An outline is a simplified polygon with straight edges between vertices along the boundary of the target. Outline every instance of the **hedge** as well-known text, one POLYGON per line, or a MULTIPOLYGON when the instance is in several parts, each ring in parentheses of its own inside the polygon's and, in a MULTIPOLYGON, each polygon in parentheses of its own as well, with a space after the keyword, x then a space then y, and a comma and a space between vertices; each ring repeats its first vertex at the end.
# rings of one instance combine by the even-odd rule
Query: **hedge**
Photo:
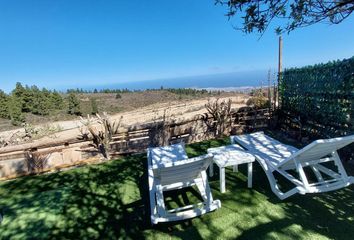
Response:
POLYGON ((354 57, 338 61, 334 61, 324 64, 320 64, 298 68, 293 68, 285 69, 281 77, 279 85, 280 107, 283 123, 294 126, 294 118, 300 127, 303 135, 313 138, 321 137, 326 138, 354 134, 354 57))

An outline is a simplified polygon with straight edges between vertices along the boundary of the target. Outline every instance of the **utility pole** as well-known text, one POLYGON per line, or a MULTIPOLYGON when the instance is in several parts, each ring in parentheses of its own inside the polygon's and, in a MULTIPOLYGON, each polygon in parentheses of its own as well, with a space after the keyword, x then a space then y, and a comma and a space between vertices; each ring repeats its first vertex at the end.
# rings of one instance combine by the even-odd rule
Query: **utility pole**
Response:
POLYGON ((269 111, 270 111, 273 105, 272 103, 271 90, 271 69, 269 69, 268 72, 268 95, 269 107, 269 111))
POLYGON ((280 75, 282 70, 282 47, 283 43, 282 40, 282 36, 279 36, 279 48, 278 63, 278 75, 280 79, 280 75))
POLYGON ((281 80, 282 68, 282 49, 283 45, 282 36, 279 36, 279 41, 278 58, 278 83, 276 89, 274 89, 274 98, 275 104, 275 106, 277 101, 278 103, 278 108, 279 106, 279 85, 281 80))

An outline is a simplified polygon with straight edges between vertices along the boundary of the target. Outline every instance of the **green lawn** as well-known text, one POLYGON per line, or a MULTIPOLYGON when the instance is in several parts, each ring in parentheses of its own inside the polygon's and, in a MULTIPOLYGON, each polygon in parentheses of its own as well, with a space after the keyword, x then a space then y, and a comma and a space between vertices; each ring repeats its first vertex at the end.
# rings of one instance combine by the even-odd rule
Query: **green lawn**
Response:
MULTIPOLYGON (((146 162, 145 153, 111 161, 101 164, 82 167, 58 173, 27 177, 0 183, 0 209, 4 217, 0 227, 0 239, 114 239, 118 238, 125 239, 169 239, 173 238, 194 239, 338 239, 354 239, 354 203, 353 186, 332 193, 303 196, 300 195, 281 201, 272 193, 262 169, 256 164, 254 171, 253 189, 247 189, 246 166, 240 166, 240 173, 233 173, 230 168, 226 174, 226 193, 220 195, 218 173, 210 180, 214 198, 221 200, 222 208, 216 211, 191 220, 169 224, 163 224, 153 227, 149 224, 147 191, 146 162)), ((196 197, 193 188, 168 194, 166 200, 172 205, 181 202, 194 201, 196 197)), ((207 148, 225 144, 229 142, 213 140, 187 146, 188 155, 193 156, 205 153, 207 148)))

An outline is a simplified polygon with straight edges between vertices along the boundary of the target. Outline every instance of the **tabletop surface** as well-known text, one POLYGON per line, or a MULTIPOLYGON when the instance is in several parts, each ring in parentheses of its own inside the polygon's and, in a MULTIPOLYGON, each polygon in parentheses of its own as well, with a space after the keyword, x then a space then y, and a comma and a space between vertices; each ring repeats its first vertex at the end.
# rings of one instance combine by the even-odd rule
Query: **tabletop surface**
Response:
POLYGON ((240 146, 236 144, 232 144, 234 145, 231 145, 208 149, 208 153, 209 153, 213 154, 214 162, 220 167, 233 165, 245 163, 249 163, 255 161, 255 157, 251 154, 249 153, 240 146))

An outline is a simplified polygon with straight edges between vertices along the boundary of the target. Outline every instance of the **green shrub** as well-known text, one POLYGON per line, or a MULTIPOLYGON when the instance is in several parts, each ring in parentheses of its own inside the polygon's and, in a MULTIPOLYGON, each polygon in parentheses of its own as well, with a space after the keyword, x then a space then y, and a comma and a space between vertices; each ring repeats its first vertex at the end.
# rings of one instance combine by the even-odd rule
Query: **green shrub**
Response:
POLYGON ((286 69, 282 75, 282 79, 280 85, 281 109, 286 112, 290 112, 293 115, 299 116, 302 120, 303 127, 312 132, 314 129, 319 136, 330 137, 347 134, 354 131, 354 114, 353 110, 354 96, 354 57, 340 61, 335 61, 324 64, 320 64, 299 68, 286 69))
POLYGON ((90 100, 91 104, 91 114, 95 115, 96 114, 98 113, 98 108, 97 103, 95 98, 91 98, 90 100))
POLYGON ((81 115, 81 109, 80 102, 76 95, 74 93, 70 93, 67 99, 68 103, 68 113, 72 115, 81 115))
POLYGON ((270 106, 269 99, 266 97, 264 95, 261 89, 257 89, 259 90, 254 90, 252 93, 252 97, 247 100, 246 105, 258 109, 268 108, 270 106))

